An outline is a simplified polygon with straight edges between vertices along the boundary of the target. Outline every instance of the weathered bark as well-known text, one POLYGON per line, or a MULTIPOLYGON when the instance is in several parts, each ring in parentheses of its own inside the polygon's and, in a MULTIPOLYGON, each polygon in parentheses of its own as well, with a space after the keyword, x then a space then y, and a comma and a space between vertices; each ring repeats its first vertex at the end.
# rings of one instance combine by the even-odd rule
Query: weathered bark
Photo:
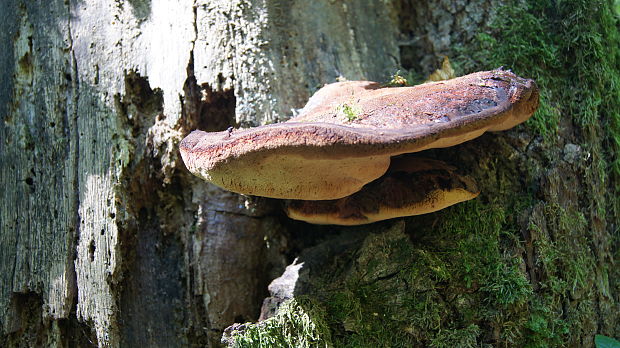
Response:
MULTIPOLYGON (((546 107, 564 112, 557 132, 543 138, 527 125, 505 134, 486 136, 452 150, 435 150, 430 154, 466 168, 481 184, 483 193, 476 202, 435 214, 356 228, 317 227, 290 221, 280 213, 277 201, 230 194, 188 175, 176 151, 179 140, 192 129, 215 130, 287 120, 319 86, 340 78, 385 81, 401 67, 420 77, 434 70, 445 53, 465 70, 483 65, 456 57, 475 44, 479 32, 498 33, 492 21, 512 3, 490 0, 416 2, 412 1, 154 0, 31 1, 13 0, 0 2, 0 261, 0 346, 144 346, 162 347, 217 346, 224 328, 236 322, 257 321, 268 284, 296 258, 306 265, 296 283, 272 288, 272 314, 285 298, 299 298, 301 305, 286 307, 305 311, 328 331, 322 344, 350 342, 365 344, 390 337, 389 344, 447 345, 524 343, 546 345, 591 346, 594 333, 620 336, 619 284, 614 266, 618 250, 615 176, 600 163, 615 161, 612 128, 620 110, 596 113, 585 127, 571 108, 547 94, 546 107), (384 337, 368 330, 379 315, 395 331, 384 337), (562 322, 578 326, 572 333, 560 332, 562 322), (499 267, 480 276, 470 269, 499 267), (462 245, 493 250, 463 251, 462 245), (513 301, 500 297, 516 288, 513 301), (483 306, 485 315, 472 310, 483 306)), ((539 16, 559 16, 548 8, 539 16)), ((229 341, 245 335, 239 330, 229 341)), ((609 9, 609 1, 596 4, 609 9)))

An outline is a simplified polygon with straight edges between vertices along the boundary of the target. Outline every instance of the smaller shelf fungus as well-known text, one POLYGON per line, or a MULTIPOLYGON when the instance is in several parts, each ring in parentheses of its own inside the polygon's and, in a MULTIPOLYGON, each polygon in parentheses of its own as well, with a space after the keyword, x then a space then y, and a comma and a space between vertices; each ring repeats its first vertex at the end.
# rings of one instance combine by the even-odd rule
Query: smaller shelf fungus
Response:
POLYGON ((190 172, 225 189, 238 193, 291 200, 285 204, 286 213, 292 218, 320 224, 358 225, 396 217, 428 213, 476 197, 478 193, 474 180, 456 173, 454 168, 435 160, 402 158, 392 161, 395 156, 436 148, 450 147, 478 137, 485 132, 506 130, 527 120, 538 107, 539 92, 534 80, 520 78, 510 71, 495 70, 476 73, 445 81, 433 82, 411 87, 382 87, 379 83, 366 81, 351 81, 328 84, 315 93, 298 116, 282 123, 232 131, 214 132, 193 131, 180 144, 181 155, 190 172))

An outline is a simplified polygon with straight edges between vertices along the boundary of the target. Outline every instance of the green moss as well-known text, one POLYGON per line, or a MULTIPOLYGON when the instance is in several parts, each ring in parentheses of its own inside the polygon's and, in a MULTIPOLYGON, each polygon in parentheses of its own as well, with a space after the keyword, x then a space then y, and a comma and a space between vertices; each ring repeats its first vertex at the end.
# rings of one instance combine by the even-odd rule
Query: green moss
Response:
POLYGON ((358 107, 352 104, 343 103, 337 107, 337 112, 338 112, 342 114, 346 117, 348 121, 353 121, 357 119, 362 112, 362 110, 358 107))
POLYGON ((591 300, 595 280, 593 276, 596 272, 596 256, 590 248, 587 233, 589 224, 581 213, 563 208, 555 204, 548 204, 544 210, 546 225, 529 227, 536 232, 535 246, 539 252, 539 267, 543 271, 536 296, 531 299, 531 314, 527 324, 528 334, 526 342, 530 347, 560 346, 588 335, 589 326, 596 318, 595 308, 591 300), (553 230, 555 238, 543 231, 553 230), (572 298, 572 304, 567 304, 568 298, 572 298))
MULTIPOLYGON (((579 188, 579 206, 572 208, 560 208, 556 198, 549 199, 544 210, 545 220, 541 226, 530 226, 537 236, 533 243, 538 265, 543 271, 537 291, 528 301, 530 316, 525 327, 527 338, 522 344, 533 347, 561 346, 571 342, 579 342, 593 331, 597 318, 594 292, 610 278, 612 288, 618 289, 618 272, 603 266, 591 247, 594 241, 609 240, 602 221, 617 222, 620 203, 620 50, 617 2, 580 0, 552 1, 538 1, 528 0, 502 8, 490 31, 478 35, 473 45, 457 48, 457 53, 452 60, 461 74, 501 66, 513 69, 518 75, 535 78, 541 89, 541 105, 539 111, 526 124, 532 134, 542 135, 546 146, 551 149, 559 135, 582 146, 591 157, 591 163, 583 169, 583 186, 579 188)), ((609 244, 613 250, 618 250, 618 232, 609 244)), ((596 248, 607 248, 596 244, 596 248)))
POLYGON ((554 90, 549 87, 561 82, 561 77, 556 73, 561 70, 561 54, 558 46, 555 42, 555 37, 548 27, 552 24, 547 22, 546 17, 540 15, 539 9, 534 9, 535 4, 521 6, 506 6, 500 9, 496 22, 491 26, 498 31, 492 34, 486 33, 479 34, 472 45, 456 48, 460 55, 453 60, 460 73, 471 71, 496 68, 500 66, 512 69, 517 74, 535 79, 541 88, 540 107, 538 111, 527 123, 536 133, 544 136, 548 139, 552 139, 557 132, 560 114, 559 107, 555 102, 554 90))
POLYGON ((478 326, 473 324, 463 329, 452 329, 440 330, 431 341, 430 347, 443 348, 455 348, 453 347, 471 348, 478 347, 477 339, 480 334, 480 330, 478 326))
POLYGON ((618 28, 618 16, 611 1, 570 0, 558 2, 531 0, 500 8, 498 16, 492 26, 493 32, 479 34, 473 44, 456 48, 456 56, 453 61, 460 73, 503 66, 514 70, 517 74, 535 79, 541 88, 541 102, 539 110, 527 123, 534 133, 543 135, 547 141, 554 141, 560 117, 571 117, 587 138, 594 139, 601 136, 606 137, 606 150, 588 149, 595 152, 602 151, 596 158, 601 162, 603 180, 607 161, 609 162, 617 191, 620 174, 620 71, 620 36, 618 28))
POLYGON ((277 315, 258 324, 254 325, 247 325, 243 330, 233 333, 234 341, 232 347, 246 348, 257 347, 328 347, 332 346, 330 332, 326 326, 324 318, 325 314, 320 305, 308 298, 300 297, 286 302, 282 304, 277 315))
MULTIPOLYGON (((521 264, 519 241, 509 237, 517 233, 512 215, 515 207, 506 201, 496 204, 474 200, 444 210, 436 214, 411 218, 408 223, 415 232, 414 238, 405 233, 398 221, 383 231, 368 236, 360 249, 353 253, 340 255, 317 276, 312 294, 313 301, 308 301, 302 306, 295 305, 284 308, 277 317, 253 326, 235 341, 238 347, 281 346, 306 338, 303 344, 333 345, 339 347, 409 347, 424 346, 439 347, 456 346, 460 347, 477 346, 489 342, 489 331, 497 334, 490 340, 499 346, 549 347, 565 345, 572 332, 587 313, 587 309, 576 308, 569 319, 563 313, 563 297, 573 290, 575 295, 588 286, 582 270, 589 270, 588 265, 591 260, 586 246, 579 247, 564 240, 553 241, 537 226, 529 226, 541 232, 537 241, 545 274, 535 295, 521 264), (586 259, 576 257, 572 266, 562 254, 583 255, 586 259)), ((585 226, 583 216, 552 206, 545 210, 549 227, 575 230, 568 238, 575 238, 585 226)), ((574 243, 583 242, 578 237, 574 243)))
MULTIPOLYGON (((352 263, 356 272, 350 273, 343 288, 341 283, 336 290, 328 285, 323 290, 324 302, 335 345, 349 347, 394 346, 476 346, 483 341, 481 326, 492 326, 495 319, 492 315, 498 307, 506 311, 506 318, 520 311, 532 292, 530 284, 511 257, 505 254, 499 242, 500 236, 507 229, 504 210, 496 206, 487 207, 476 200, 445 210, 435 224, 416 229, 426 238, 414 245, 406 234, 394 230, 370 237, 354 259, 340 260, 338 265, 352 263)), ((333 279, 326 279, 324 284, 334 284, 333 279)), ((419 226, 425 226, 422 218, 419 226)))
POLYGON ((518 233, 512 229, 516 222, 510 217, 515 206, 503 200, 502 205, 485 203, 475 200, 449 208, 436 215, 411 218, 417 238, 412 239, 395 229, 369 237, 357 253, 340 259, 326 273, 316 294, 326 311, 326 318, 335 346, 350 347, 395 346, 477 346, 488 341, 487 332, 496 332, 495 343, 502 346, 552 347, 565 345, 572 335, 585 335, 578 326, 580 320, 588 321, 590 305, 572 308, 570 316, 563 313, 563 299, 570 293, 579 297, 582 290, 591 287, 586 275, 591 271, 593 258, 587 246, 578 236, 586 226, 583 215, 548 207, 545 212, 550 220, 545 228, 555 228, 574 241, 563 240, 552 241, 542 234, 537 241, 545 274, 535 294, 520 262, 519 241, 508 237, 518 233), (336 270, 344 264, 351 264, 347 272, 336 274, 336 270))
POLYGON ((609 123, 614 140, 619 141, 620 127, 617 116, 612 110, 620 109, 620 54, 617 48, 620 44, 616 18, 608 1, 571 0, 559 3, 550 1, 527 1, 515 6, 505 6, 499 11, 499 15, 492 27, 497 30, 493 33, 480 33, 472 45, 458 48, 459 56, 454 59, 461 72, 505 66, 512 69, 518 74, 534 78, 541 87, 541 108, 528 123, 536 132, 549 138, 557 132, 558 121, 561 114, 571 114, 581 126, 587 127, 600 118, 609 123))
POLYGON ((548 303, 542 303, 536 300, 532 305, 532 310, 528 320, 525 324, 526 334, 523 346, 528 348, 559 347, 565 346, 565 339, 569 332, 570 327, 568 323, 561 319, 561 314, 556 311, 552 310, 548 303))

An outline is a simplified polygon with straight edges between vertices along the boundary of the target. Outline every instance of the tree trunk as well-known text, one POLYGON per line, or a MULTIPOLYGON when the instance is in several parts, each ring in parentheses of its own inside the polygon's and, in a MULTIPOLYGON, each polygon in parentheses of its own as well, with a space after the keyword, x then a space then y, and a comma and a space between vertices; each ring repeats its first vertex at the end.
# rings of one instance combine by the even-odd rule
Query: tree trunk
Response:
POLYGON ((620 337, 620 237, 618 232, 620 115, 620 43, 617 6, 610 0, 533 1, 472 0, 455 2, 431 1, 134 0, 48 1, 7 0, 0 3, 0 193, 0 347, 135 347, 219 346, 223 331, 234 323, 260 322, 229 327, 223 341, 234 346, 525 346, 592 347, 595 334, 620 337), (522 76, 536 79, 542 91, 540 109, 530 121, 508 132, 489 134, 453 148, 432 150, 425 154, 459 166, 479 183, 482 192, 478 199, 431 214, 356 227, 314 226, 289 220, 280 212, 279 201, 229 193, 189 175, 178 155, 178 142, 193 129, 212 131, 285 121, 321 86, 338 78, 388 81, 395 72, 420 83, 447 55, 459 74, 505 66, 522 76))

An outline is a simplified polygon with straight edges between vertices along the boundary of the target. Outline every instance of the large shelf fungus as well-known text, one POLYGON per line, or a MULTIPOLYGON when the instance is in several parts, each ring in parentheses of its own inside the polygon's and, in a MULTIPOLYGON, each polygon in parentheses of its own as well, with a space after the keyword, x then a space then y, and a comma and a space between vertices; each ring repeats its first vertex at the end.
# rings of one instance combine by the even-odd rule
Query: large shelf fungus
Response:
MULTIPOLYGON (((188 135, 181 143, 180 148, 184 162, 192 173, 223 188, 238 193, 284 199, 301 200, 338 200, 360 191, 363 187, 384 175, 390 166, 391 157, 403 154, 456 145, 475 138, 487 131, 499 131, 508 129, 528 119, 538 107, 538 89, 534 81, 521 78, 509 71, 495 70, 476 73, 446 81, 434 82, 411 87, 382 87, 378 82, 354 81, 333 83, 322 88, 312 97, 299 115, 283 123, 240 130, 209 133, 197 130, 188 135)), ((317 203, 289 203, 288 214, 295 218, 306 215, 292 213, 291 206, 307 206, 302 211, 308 212, 311 204, 317 209, 317 203)), ((352 224, 352 220, 340 221, 332 217, 327 220, 305 219, 320 223, 352 224)), ((417 170, 405 174, 418 180, 430 177, 417 170)), ((464 178, 444 168, 445 173, 454 183, 464 178)), ((441 190, 429 189, 426 193, 436 198, 441 190)), ((379 217, 357 219, 359 223, 366 223, 379 217)), ((396 217, 399 213, 389 213, 385 218, 396 217)), ((424 212, 431 211, 419 207, 413 210, 424 212)), ((440 209, 450 204, 439 203, 440 209)), ((464 184, 470 190, 472 185, 464 184)), ((403 212, 411 210, 398 208, 403 212)))

